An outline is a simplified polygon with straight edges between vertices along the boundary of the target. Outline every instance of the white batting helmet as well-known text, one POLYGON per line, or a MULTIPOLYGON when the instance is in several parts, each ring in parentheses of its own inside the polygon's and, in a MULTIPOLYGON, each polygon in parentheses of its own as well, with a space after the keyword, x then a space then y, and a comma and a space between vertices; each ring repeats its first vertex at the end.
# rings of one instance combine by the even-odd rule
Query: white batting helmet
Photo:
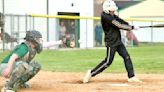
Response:
POLYGON ((103 11, 108 14, 109 14, 109 11, 117 11, 118 8, 113 0, 105 0, 103 4, 103 11))

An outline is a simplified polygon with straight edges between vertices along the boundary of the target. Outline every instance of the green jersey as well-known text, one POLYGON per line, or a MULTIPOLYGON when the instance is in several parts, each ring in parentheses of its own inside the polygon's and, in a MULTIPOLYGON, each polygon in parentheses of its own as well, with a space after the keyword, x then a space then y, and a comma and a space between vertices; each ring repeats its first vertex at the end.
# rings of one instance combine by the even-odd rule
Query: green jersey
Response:
POLYGON ((19 45, 15 47, 15 48, 8 56, 3 59, 2 63, 8 63, 10 58, 11 57, 13 53, 18 55, 19 59, 21 59, 25 57, 25 56, 29 51, 28 50, 28 46, 24 43, 23 43, 19 45))

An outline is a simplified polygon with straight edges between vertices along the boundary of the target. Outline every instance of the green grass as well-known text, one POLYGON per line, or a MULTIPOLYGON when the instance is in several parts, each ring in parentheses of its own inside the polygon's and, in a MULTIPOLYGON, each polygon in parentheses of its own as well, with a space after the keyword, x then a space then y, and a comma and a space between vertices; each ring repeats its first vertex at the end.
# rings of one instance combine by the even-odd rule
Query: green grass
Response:
MULTIPOLYGON (((72 50, 45 50, 40 54, 37 55, 35 59, 36 60, 40 62, 42 64, 43 70, 53 71, 72 72, 84 72, 88 69, 92 69, 93 68, 100 62, 105 58, 105 56, 106 50, 104 46, 103 49, 90 49, 72 50)), ((164 46, 160 45, 151 45, 149 46, 131 47, 127 47, 127 49, 130 55, 133 62, 134 68, 135 68, 135 72, 140 73, 164 73, 164 46)), ((124 65, 123 60, 117 53, 111 66, 106 69, 105 72, 116 73, 122 73, 126 72, 124 65)), ((2 60, 5 55, 9 53, 7 52, 5 52, 0 54, 0 60, 2 60)))

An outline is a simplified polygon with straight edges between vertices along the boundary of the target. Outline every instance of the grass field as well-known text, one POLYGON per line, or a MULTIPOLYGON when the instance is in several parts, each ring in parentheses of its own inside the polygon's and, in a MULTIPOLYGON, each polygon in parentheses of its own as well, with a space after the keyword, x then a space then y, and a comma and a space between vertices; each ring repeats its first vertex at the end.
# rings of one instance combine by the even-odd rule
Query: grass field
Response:
MULTIPOLYGON (((70 49, 48 50, 44 50, 41 54, 36 56, 35 59, 39 61, 42 65, 43 69, 33 78, 28 83, 32 86, 28 89, 18 89, 18 92, 50 92, 54 92, 54 89, 57 92, 164 92, 164 59, 164 55, 163 51, 164 49, 164 45, 154 45, 150 44, 146 45, 144 44, 137 47, 127 47, 128 51, 131 56, 135 69, 136 75, 139 79, 143 81, 143 83, 131 83, 127 82, 127 75, 122 58, 117 54, 116 55, 113 64, 102 73, 91 79, 89 83, 85 84, 82 83, 82 79, 84 76, 87 70, 90 69, 94 68, 100 61, 104 59, 106 51, 105 47, 100 48, 84 49, 70 49)), ((1 60, 10 52, 8 51, 3 52, 5 53, 0 53, 0 60, 1 60)), ((0 89, 4 86, 3 82, 4 78, 0 76, 0 89)))
MULTIPOLYGON (((88 69, 92 69, 93 68, 100 62, 104 59, 106 51, 105 47, 101 47, 103 48, 89 49, 79 49, 61 50, 45 50, 40 54, 38 54, 35 58, 35 60, 39 61, 42 64, 43 70, 53 71, 64 72, 84 72, 88 69)), ((149 46, 131 47, 127 47, 127 49, 130 55, 134 65, 135 71, 135 72, 140 73, 164 73, 164 51, 164 46, 160 45, 152 45, 154 46, 149 46)), ((126 71, 124 65, 123 60, 117 53, 111 66, 105 70, 105 72, 114 73, 122 73, 126 71)), ((5 55, 9 53, 10 52, 6 51, 5 52, 0 54, 0 60, 2 60, 3 59, 5 55)))

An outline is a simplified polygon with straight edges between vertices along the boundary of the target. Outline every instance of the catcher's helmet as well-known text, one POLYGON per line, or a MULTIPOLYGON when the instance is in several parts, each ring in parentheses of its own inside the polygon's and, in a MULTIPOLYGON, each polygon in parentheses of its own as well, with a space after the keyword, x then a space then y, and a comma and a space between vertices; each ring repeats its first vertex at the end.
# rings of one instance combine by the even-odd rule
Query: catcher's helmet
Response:
POLYGON ((31 41, 35 46, 35 48, 38 54, 39 53, 41 52, 43 48, 42 47, 42 38, 41 40, 42 36, 41 33, 39 31, 33 30, 29 30, 31 31, 26 31, 26 35, 24 39, 27 41, 31 41))
POLYGON ((113 0, 105 0, 103 4, 103 11, 108 14, 109 14, 109 11, 117 11, 118 8, 113 0))

